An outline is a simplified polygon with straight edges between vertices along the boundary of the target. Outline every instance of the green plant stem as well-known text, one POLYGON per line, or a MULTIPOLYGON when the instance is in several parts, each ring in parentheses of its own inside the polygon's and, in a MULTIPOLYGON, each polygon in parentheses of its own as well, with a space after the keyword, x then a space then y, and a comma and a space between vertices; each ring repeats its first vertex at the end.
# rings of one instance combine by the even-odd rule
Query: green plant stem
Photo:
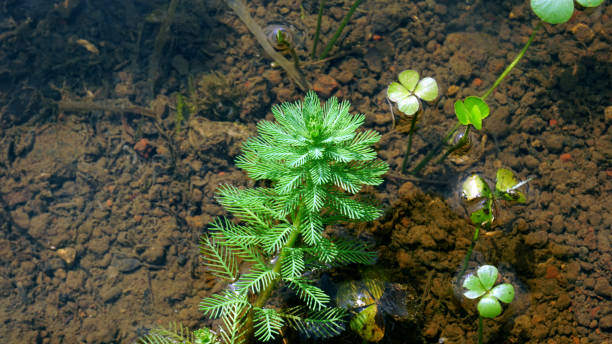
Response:
POLYGON ((319 10, 317 20, 315 35, 314 36, 312 49, 311 54, 311 58, 315 60, 316 53, 316 49, 318 44, 320 32, 321 23, 323 11, 326 3, 326 0, 320 0, 319 5, 319 10))
POLYGON ((404 158, 402 165, 402 173, 406 173, 409 156, 411 149, 413 137, 414 132, 418 116, 421 111, 420 109, 419 111, 412 116, 411 125, 409 133, 409 137, 407 146, 404 158))
POLYGON ((526 44, 515 58, 507 67, 504 71, 497 79, 491 87, 480 97, 484 100, 495 90, 504 79, 518 63, 524 55, 529 47, 533 41, 537 32, 542 26, 542 20, 535 27, 526 44))
POLYGON ((483 342, 483 317, 481 316, 479 316, 478 331, 478 344, 482 344, 483 342))
POLYGON ((430 150, 428 154, 421 161, 410 173, 410 174, 414 175, 418 175, 420 172, 429 162, 432 159, 437 155, 439 151, 448 141, 456 131, 461 125, 458 121, 452 129, 448 132, 444 139, 442 139, 434 149, 430 150))
POLYGON ((451 147, 437 160, 435 164, 438 164, 445 160, 448 156, 457 150, 461 148, 469 142, 469 138, 470 126, 467 126, 463 137, 456 144, 451 147))
POLYGON ((360 4, 362 0, 355 0, 348 12, 343 19, 340 25, 336 31, 334 35, 328 43, 319 57, 319 60, 326 58, 328 54, 333 47, 337 40, 340 36, 345 26, 347 25, 359 4, 360 4))
MULTIPOLYGON (((294 228, 289 237, 286 243, 281 250, 277 259, 273 267, 273 271, 280 276, 280 274, 282 263, 287 253, 287 249, 293 248, 299 236, 303 213, 303 206, 300 206, 300 210, 297 215, 293 222, 294 228)), ((263 307, 267 301, 275 287, 280 278, 279 276, 269 284, 263 292, 259 294, 256 300, 253 305, 256 307, 263 307)))
POLYGON ((472 252, 479 237, 480 226, 478 225, 477 225, 474 233, 469 247, 465 257, 463 263, 462 267, 458 275, 457 279, 457 283, 461 283, 461 280, 465 273, 467 269, 469 262, 471 258, 472 252))

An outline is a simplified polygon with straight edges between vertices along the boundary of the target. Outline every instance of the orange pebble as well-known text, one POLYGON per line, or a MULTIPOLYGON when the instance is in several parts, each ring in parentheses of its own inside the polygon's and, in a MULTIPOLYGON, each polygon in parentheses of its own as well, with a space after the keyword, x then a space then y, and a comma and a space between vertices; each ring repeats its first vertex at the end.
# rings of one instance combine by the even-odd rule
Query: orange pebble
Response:
POLYGON ((374 41, 378 41, 382 40, 382 36, 377 34, 374 34, 372 37, 372 38, 374 41))
POLYGON ((564 153, 560 155, 560 159, 564 162, 567 162, 571 160, 572 158, 570 154, 568 153, 564 153))
POLYGON ((110 199, 109 198, 106 202, 106 205, 108 208, 112 207, 113 203, 114 202, 110 199))
POLYGON ((556 126, 558 123, 559 122, 555 119, 551 119, 549 120, 549 124, 552 128, 552 126, 556 126))
POLYGON ((218 176, 222 176, 226 173, 223 171, 222 171, 218 173, 218 176))
POLYGON ((478 78, 475 78, 472 82, 472 86, 477 87, 481 86, 483 82, 482 83, 482 79, 478 78))
POLYGON ((556 267, 552 265, 548 265, 546 268, 546 272, 545 277, 547 279, 552 279, 556 278, 559 274, 559 270, 556 267))

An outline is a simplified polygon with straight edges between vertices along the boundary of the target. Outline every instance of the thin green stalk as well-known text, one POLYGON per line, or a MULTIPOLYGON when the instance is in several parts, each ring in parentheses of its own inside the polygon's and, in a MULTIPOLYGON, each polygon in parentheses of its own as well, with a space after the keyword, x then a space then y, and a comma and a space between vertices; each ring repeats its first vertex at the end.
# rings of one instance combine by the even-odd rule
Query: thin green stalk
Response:
POLYGON ((410 174, 414 175, 418 175, 420 172, 429 162, 432 159, 437 155, 439 151, 448 141, 456 131, 461 125, 458 121, 453 128, 449 131, 444 139, 439 142, 437 146, 432 149, 410 173, 410 174))
POLYGON ((483 342, 483 317, 481 316, 479 316, 478 333, 478 344, 482 344, 483 342))
POLYGON ((316 53, 316 49, 318 44, 320 32, 321 23, 323 11, 324 8, 326 3, 326 0, 320 0, 319 5, 319 10, 317 20, 316 29, 314 37, 312 49, 311 54, 311 58, 315 60, 316 53))
POLYGON ((511 71, 517 64, 524 55, 529 47, 533 41, 537 32, 541 27, 543 23, 541 20, 535 27, 526 44, 515 58, 498 78, 494 83, 491 88, 487 90, 481 98, 484 100, 496 89, 503 80, 511 71))
MULTIPOLYGON (((299 238, 301 222, 302 222, 303 211, 304 207, 300 205, 300 210, 297 215, 294 219, 293 224, 294 228, 289 237, 286 243, 281 250, 277 259, 273 267, 274 272, 280 275, 281 268, 283 260, 287 253, 287 249, 293 248, 298 238, 299 238)), ((254 304, 253 303, 254 307, 263 307, 267 301, 275 287, 280 277, 270 283, 263 292, 259 294, 254 304)))
POLYGON ((457 279, 457 283, 461 283, 462 278, 464 275, 467 269, 469 262, 470 261, 473 249, 474 248, 479 236, 480 227, 478 224, 473 235, 472 240, 465 257, 463 263, 462 267, 458 275, 457 279))
POLYGON ((409 137, 408 142, 404 158, 402 165, 402 173, 406 173, 409 156, 411 149, 413 136, 418 116, 420 114, 421 110, 420 110, 412 116, 411 127, 410 126, 409 137))
POLYGON ((362 0, 355 0, 348 12, 343 19, 340 25, 336 31, 334 35, 328 43, 319 57, 320 60, 326 58, 328 54, 333 47, 337 40, 340 36, 345 26, 347 25, 359 4, 360 4, 362 0))
POLYGON ((454 145, 447 150, 434 164, 438 164, 445 160, 449 155, 466 145, 469 141, 469 132, 471 127, 467 126, 463 137, 454 145))

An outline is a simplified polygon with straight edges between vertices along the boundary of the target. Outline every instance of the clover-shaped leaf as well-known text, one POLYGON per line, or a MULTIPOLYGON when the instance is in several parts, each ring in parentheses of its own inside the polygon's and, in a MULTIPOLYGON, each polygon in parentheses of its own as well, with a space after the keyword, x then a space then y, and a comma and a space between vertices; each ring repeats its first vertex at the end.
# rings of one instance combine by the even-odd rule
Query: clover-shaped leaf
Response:
POLYGON ((479 313, 482 317, 489 318, 494 318, 501 314, 502 308, 500 302, 493 296, 484 296, 478 303, 477 308, 479 313))
POLYGON ((491 294, 495 296, 496 298, 505 303, 511 303, 513 300, 515 295, 515 291, 513 286, 512 285, 508 283, 504 283, 496 286, 491 290, 491 294))
POLYGON ((454 107, 456 116, 461 124, 466 125, 472 124, 478 130, 482 129, 482 120, 488 116, 490 112, 489 106, 482 98, 474 96, 468 96, 465 100, 461 101, 461 100, 456 101, 454 107))
POLYGON ((470 299, 474 299, 479 297, 485 294, 486 292, 479 279, 476 275, 470 274, 465 278, 463 285, 464 288, 468 289, 468 291, 464 292, 464 296, 470 299))
POLYGON ((498 271, 496 267, 489 265, 485 265, 480 267, 477 271, 478 278, 483 286, 486 290, 490 290, 496 282, 498 274, 498 271))
POLYGON ((405 70, 398 75, 399 82, 393 82, 389 85, 387 93, 388 98, 397 104, 399 111, 408 116, 412 116, 419 110, 420 106, 419 99, 429 102, 435 100, 438 95, 438 87, 435 79, 428 77, 419 80, 419 75, 417 71, 413 70, 405 70))
POLYGON ((576 0, 577 3, 584 7, 596 7, 600 5, 605 0, 576 0))
POLYGON ((496 267, 489 265, 484 265, 478 268, 476 274, 471 274, 467 276, 463 283, 463 287, 467 289, 463 295, 470 299, 474 299, 481 297, 477 305, 478 311, 481 317, 493 318, 498 316, 502 312, 502 308, 500 302, 509 303, 513 301, 515 294, 514 288, 511 284, 505 283, 493 287, 498 277, 498 271, 496 267))

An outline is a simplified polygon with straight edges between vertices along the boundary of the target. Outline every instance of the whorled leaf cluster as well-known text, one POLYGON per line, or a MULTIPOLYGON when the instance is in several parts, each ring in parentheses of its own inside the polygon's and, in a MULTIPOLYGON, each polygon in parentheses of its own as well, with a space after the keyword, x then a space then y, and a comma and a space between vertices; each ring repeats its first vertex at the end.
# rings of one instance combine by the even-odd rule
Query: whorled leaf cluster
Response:
POLYGON ((381 211, 374 205, 359 200, 353 195, 360 191, 363 185, 378 185, 388 168, 387 164, 377 159, 372 145, 379 141, 381 135, 371 130, 359 130, 365 119, 365 115, 349 113, 350 103, 331 98, 322 106, 315 92, 309 92, 303 102, 281 104, 272 109, 276 122, 263 121, 258 124, 258 136, 250 139, 243 145, 243 153, 237 158, 237 165, 245 170, 252 179, 265 181, 272 186, 240 189, 230 185, 223 185, 218 189, 217 200, 233 215, 233 219, 219 218, 212 223, 207 234, 202 237, 201 248, 209 273, 232 282, 227 289, 202 300, 200 307, 211 318, 221 318, 225 328, 219 333, 225 343, 241 343, 252 332, 258 340, 268 341, 279 334, 283 326, 290 326, 309 336, 326 337, 336 335, 344 329, 344 309, 332 307, 330 297, 309 278, 310 272, 320 267, 356 263, 370 263, 374 257, 361 243, 328 237, 323 234, 325 226, 342 221, 370 221, 381 215, 381 211), (305 305, 286 309, 269 308, 266 303, 274 288, 282 284, 294 291, 305 305), (249 262, 250 270, 241 274, 238 267, 241 262, 249 262))

